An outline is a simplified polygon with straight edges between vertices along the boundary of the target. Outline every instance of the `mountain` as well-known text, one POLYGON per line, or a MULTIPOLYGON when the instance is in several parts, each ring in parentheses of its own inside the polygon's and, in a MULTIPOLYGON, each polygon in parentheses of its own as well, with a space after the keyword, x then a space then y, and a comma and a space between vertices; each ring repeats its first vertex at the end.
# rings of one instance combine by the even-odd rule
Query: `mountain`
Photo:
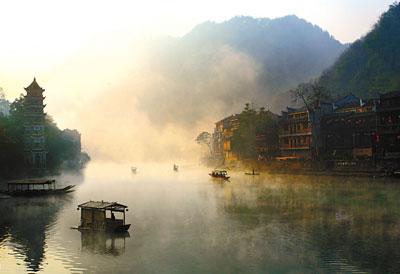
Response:
POLYGON ((182 39, 181 43, 191 51, 196 51, 207 43, 212 53, 219 46, 228 45, 239 51, 244 53, 261 63, 263 71, 261 80, 271 92, 279 92, 302 81, 318 76, 321 72, 333 63, 346 47, 321 29, 293 15, 272 20, 267 18, 256 19, 251 17, 235 17, 228 21, 221 23, 208 22, 198 26, 182 39))
POLYGON ((282 107, 274 108, 271 101, 278 94, 320 75, 322 71, 331 66, 346 47, 321 28, 292 15, 275 19, 246 17, 240 16, 221 23, 205 22, 195 27, 192 31, 180 38, 157 41, 149 61, 148 67, 152 75, 151 84, 138 100, 139 107, 148 113, 149 118, 155 123, 182 122, 190 125, 212 113, 217 117, 240 111, 245 102, 257 102, 257 106, 269 105, 272 110, 282 107))
POLYGON ((350 92, 361 97, 369 98, 375 96, 378 92, 383 93, 395 90, 400 90, 400 4, 396 3, 391 5, 388 11, 381 15, 379 20, 368 34, 355 42, 344 52, 333 66, 323 73, 319 80, 320 84, 326 87, 335 95, 341 95, 350 92))

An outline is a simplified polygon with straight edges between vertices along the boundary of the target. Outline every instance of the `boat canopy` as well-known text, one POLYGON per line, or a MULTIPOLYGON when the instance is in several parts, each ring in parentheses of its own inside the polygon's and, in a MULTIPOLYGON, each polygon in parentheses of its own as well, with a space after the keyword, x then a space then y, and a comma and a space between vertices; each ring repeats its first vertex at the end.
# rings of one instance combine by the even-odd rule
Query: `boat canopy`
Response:
POLYGON ((226 175, 227 171, 225 170, 213 170, 213 173, 225 173, 226 175))
POLYGON ((45 186, 47 186, 47 190, 51 190, 49 189, 55 190, 55 182, 57 182, 53 179, 25 179, 21 180, 17 180, 9 181, 7 185, 8 191, 27 191, 36 190, 34 186, 42 186, 42 189, 45 189, 45 186))
POLYGON ((23 180, 16 180, 10 181, 9 180, 8 185, 48 185, 56 183, 54 179, 25 179, 23 180))
POLYGON ((125 212, 125 210, 128 206, 115 202, 97 201, 90 201, 82 204, 78 205, 78 208, 93 210, 108 210, 118 212, 125 212))

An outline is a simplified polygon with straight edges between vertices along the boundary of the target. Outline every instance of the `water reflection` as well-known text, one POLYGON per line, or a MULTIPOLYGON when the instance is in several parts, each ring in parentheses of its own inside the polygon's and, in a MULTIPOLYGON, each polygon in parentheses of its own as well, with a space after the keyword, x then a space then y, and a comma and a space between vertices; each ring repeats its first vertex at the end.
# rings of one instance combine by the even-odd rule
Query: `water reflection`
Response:
MULTIPOLYGON (((208 177, 209 170, 200 167, 180 165, 180 172, 173 172, 170 165, 138 165, 139 172, 133 177, 129 165, 105 164, 91 164, 76 191, 68 200, 50 199, 11 199, 0 201, 0 265, 13 258, 25 262, 24 269, 16 269, 15 274, 38 270, 42 273, 265 273, 400 273, 400 251, 397 247, 400 237, 400 189, 396 181, 354 178, 270 175, 246 176, 241 173, 230 172, 231 182, 214 180, 208 177), (133 226, 130 231, 132 238, 127 235, 114 237, 103 233, 80 232, 69 228, 79 224, 79 213, 76 209, 76 205, 89 200, 104 200, 121 202, 130 206, 126 218, 133 226)), ((76 183, 72 174, 70 183, 76 183)))
POLYGON ((20 198, 4 199, 0 200, 0 213, 1 217, 0 222, 0 237, 2 246, 6 242, 11 248, 13 253, 24 261, 28 270, 34 272, 39 271, 42 267, 42 263, 45 257, 45 250, 47 234, 55 224, 57 220, 57 214, 68 201, 70 197, 66 197, 28 198, 20 198))
MULTIPOLYGON (((316 257, 315 265, 310 261, 311 267, 315 269, 322 268, 332 272, 359 273, 398 273, 400 269, 400 251, 397 246, 400 239, 399 202, 400 192, 397 183, 385 180, 375 181, 370 179, 354 178, 310 177, 298 176, 268 177, 269 184, 258 186, 255 191, 249 191, 253 186, 239 187, 227 186, 229 195, 224 196, 229 198, 224 205, 224 209, 231 216, 246 225, 248 229, 264 227, 268 227, 265 232, 277 238, 284 237, 283 241, 276 246, 277 250, 288 242, 296 243, 298 246, 287 247, 283 257, 287 256, 292 248, 300 250, 294 252, 300 255, 303 248, 307 255, 315 253, 316 257), (279 231, 278 235, 274 235, 274 231, 279 231), (257 197, 250 197, 255 193, 257 197)), ((300 258, 303 263, 311 258, 300 258)))
POLYGON ((126 238, 129 238, 130 236, 129 232, 115 233, 98 232, 86 231, 81 231, 81 244, 82 250, 99 254, 104 254, 109 255, 118 256, 125 253, 126 242, 126 238))

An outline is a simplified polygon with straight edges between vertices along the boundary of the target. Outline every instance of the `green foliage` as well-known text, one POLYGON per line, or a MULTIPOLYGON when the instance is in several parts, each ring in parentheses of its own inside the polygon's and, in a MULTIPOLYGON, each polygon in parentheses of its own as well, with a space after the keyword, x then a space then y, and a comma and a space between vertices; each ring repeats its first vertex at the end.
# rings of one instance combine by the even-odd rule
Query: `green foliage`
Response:
POLYGON ((24 159, 23 144, 23 113, 22 109, 23 105, 23 97, 21 96, 11 104, 10 109, 10 116, 7 117, 1 116, 0 119, 0 175, 6 176, 10 174, 17 173, 21 172, 23 168, 22 164, 24 159))
MULTIPOLYGON (((23 94, 10 105, 10 115, 6 117, 0 115, 0 176, 7 177, 16 175, 26 173, 24 162, 24 125, 23 103, 24 101, 23 94)), ((66 137, 53 121, 51 117, 47 116, 45 120, 45 132, 47 155, 47 165, 50 171, 55 171, 60 168, 63 163, 67 161, 79 161, 81 156, 80 149, 73 139, 66 137)))
POLYGON ((257 157, 256 144, 256 135, 261 134, 272 137, 268 139, 273 142, 276 135, 277 137, 277 116, 271 112, 266 110, 262 106, 258 111, 252 108, 249 103, 246 103, 243 111, 239 115, 239 128, 233 133, 232 144, 232 150, 236 153, 242 158, 249 159, 253 159, 257 157))
POLYGON ((22 135, 20 135, 21 130, 19 125, 12 120, 2 116, 0 118, 0 174, 8 176, 6 175, 13 173, 19 173, 22 169, 22 165, 20 165, 21 161, 23 164, 23 144, 22 135))
POLYGON ((376 96, 377 91, 382 93, 400 89, 400 3, 395 3, 390 6, 388 11, 381 16, 371 32, 351 45, 349 49, 343 53, 336 63, 322 75, 319 82, 335 94, 340 95, 346 94, 350 92, 361 97, 368 98, 376 96))

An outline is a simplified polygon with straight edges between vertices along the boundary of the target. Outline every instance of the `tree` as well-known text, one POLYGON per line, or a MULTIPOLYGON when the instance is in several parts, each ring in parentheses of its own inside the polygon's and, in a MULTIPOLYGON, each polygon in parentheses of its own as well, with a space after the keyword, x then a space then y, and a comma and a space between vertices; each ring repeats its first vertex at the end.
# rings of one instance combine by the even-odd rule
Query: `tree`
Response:
POLYGON ((306 107, 308 111, 312 112, 315 106, 318 106, 321 102, 322 101, 331 99, 331 96, 329 92, 326 88, 315 81, 312 81, 308 83, 303 83, 297 86, 297 88, 291 91, 292 95, 296 101, 301 100, 304 104, 306 107))
POLYGON ((254 158, 256 155, 256 151, 255 147, 256 141, 256 118, 257 112, 251 107, 249 103, 246 103, 243 111, 239 115, 239 125, 238 129, 233 132, 232 145, 232 149, 235 153, 241 157, 246 158, 254 158))
POLYGON ((0 117, 0 169, 1 175, 6 176, 12 174, 16 174, 20 173, 23 169, 24 154, 23 147, 23 135, 24 131, 23 124, 23 97, 21 96, 11 104, 10 109, 10 115, 7 117, 0 117))
POLYGON ((269 111, 266 111, 264 107, 261 107, 258 111, 251 107, 249 103, 246 103, 243 111, 239 115, 239 126, 237 130, 233 132, 232 150, 242 158, 250 159, 254 159, 258 157, 257 146, 257 135, 263 135, 267 146, 273 147, 277 145, 278 127, 277 115, 276 115, 269 111))
MULTIPOLYGON (((24 96, 20 95, 10 106, 10 116, 0 116, 0 175, 5 176, 13 176, 26 173, 24 162, 24 125, 25 121, 24 112, 24 96)), ((66 162, 76 162, 87 161, 89 157, 82 157, 80 150, 80 145, 74 139, 63 133, 57 126, 50 116, 46 116, 44 123, 45 127, 46 149, 48 153, 48 167, 50 171, 56 171, 66 162)))
POLYGON ((208 147, 208 150, 211 155, 212 150, 211 147, 212 135, 208 132, 203 131, 197 136, 196 141, 199 145, 204 145, 208 147))
POLYGON ((6 100, 5 93, 2 87, 0 87, 0 100, 5 100, 5 98, 6 100))

